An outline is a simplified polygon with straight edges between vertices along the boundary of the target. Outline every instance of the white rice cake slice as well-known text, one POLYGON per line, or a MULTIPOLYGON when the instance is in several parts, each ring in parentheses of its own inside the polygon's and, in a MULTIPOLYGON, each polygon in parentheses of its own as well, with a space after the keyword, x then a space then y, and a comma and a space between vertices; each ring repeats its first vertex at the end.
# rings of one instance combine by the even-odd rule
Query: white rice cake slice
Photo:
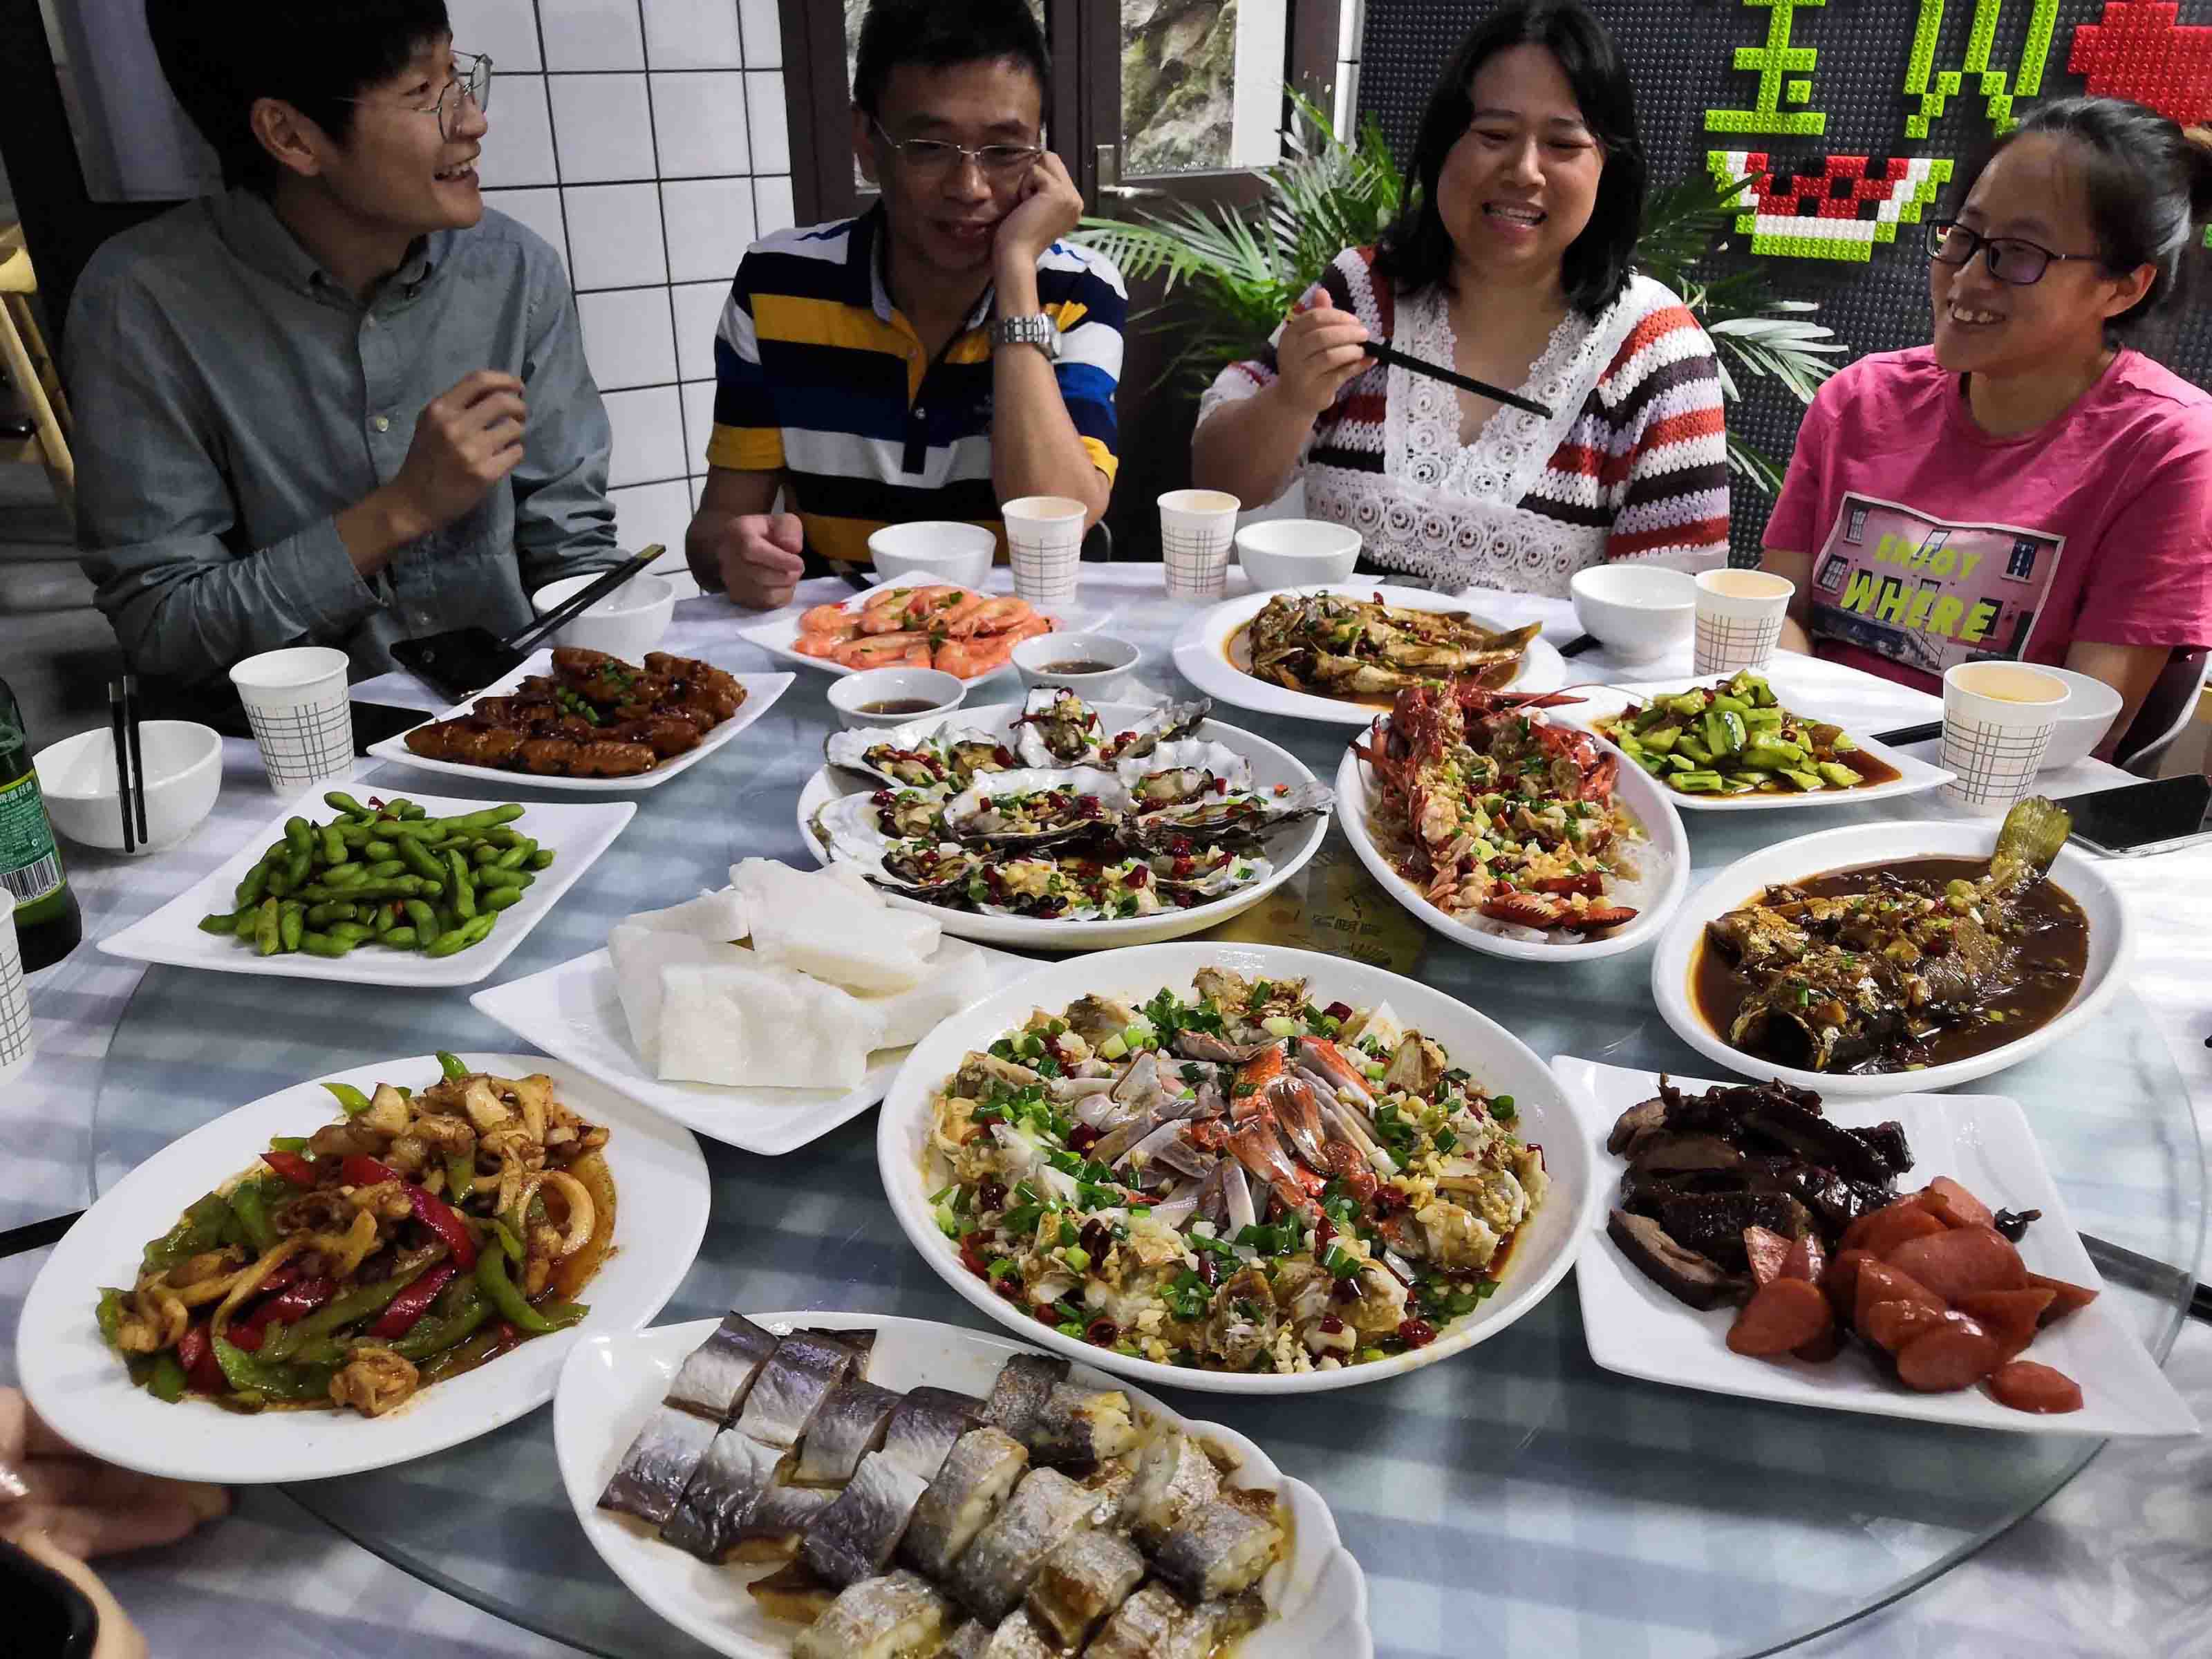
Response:
POLYGON ((877 1018, 845 992, 787 968, 751 963, 663 967, 658 1073, 660 1079, 739 1086, 854 1090, 865 1076, 870 1051, 879 1045, 877 1018))

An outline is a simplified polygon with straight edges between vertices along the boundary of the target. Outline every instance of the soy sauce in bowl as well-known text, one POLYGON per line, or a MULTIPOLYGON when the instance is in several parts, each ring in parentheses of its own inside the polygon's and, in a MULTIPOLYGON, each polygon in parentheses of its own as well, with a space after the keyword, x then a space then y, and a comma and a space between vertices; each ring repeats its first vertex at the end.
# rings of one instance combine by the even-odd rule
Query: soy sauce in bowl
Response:
POLYGON ((936 702, 925 698, 890 698, 860 705, 857 712, 872 716, 893 716, 921 714, 931 712, 939 706, 936 702))

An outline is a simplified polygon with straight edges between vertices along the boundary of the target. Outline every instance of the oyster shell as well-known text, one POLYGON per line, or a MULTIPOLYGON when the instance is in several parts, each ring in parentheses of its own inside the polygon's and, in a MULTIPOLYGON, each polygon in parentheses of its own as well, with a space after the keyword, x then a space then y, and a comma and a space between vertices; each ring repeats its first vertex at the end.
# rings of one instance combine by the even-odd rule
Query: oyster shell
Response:
POLYGON ((1035 768, 1073 765, 1095 759, 1101 737, 1098 717, 1076 693, 1061 688, 1040 686, 1028 692, 1013 742, 1017 752, 1026 765, 1035 768))
POLYGON ((1199 847, 1186 854, 1154 853, 1146 860, 1160 889, 1181 900, 1194 898, 1202 901, 1217 898, 1267 878, 1273 869, 1269 860, 1255 853, 1240 852, 1217 844, 1199 847))
POLYGON ((945 787, 952 783, 951 772, 940 742, 934 734, 900 740, 896 735, 879 730, 840 732, 831 734, 824 743, 824 757, 831 766, 897 787, 931 788, 945 787))
POLYGON ((1249 846, 1280 828, 1327 812, 1333 804, 1333 792, 1328 786, 1314 783, 1287 787, 1280 792, 1237 791, 1150 811, 1130 819, 1121 827, 1124 838, 1149 851, 1172 851, 1178 842, 1218 842, 1231 847, 1249 846))
POLYGON ((881 856, 880 874, 873 877, 883 884, 925 902, 956 900, 965 894, 970 878, 986 867, 987 860, 974 851, 954 843, 915 838, 890 843, 881 856))
POLYGON ((1099 758, 1106 763, 1118 765, 1121 761, 1141 759, 1152 754, 1160 744, 1188 736, 1205 722, 1210 713, 1212 700, 1202 698, 1190 702, 1164 705, 1149 711, 1131 725, 1107 736, 1102 746, 1099 758))
POLYGON ((1245 757, 1224 744, 1211 740, 1183 739, 1161 743, 1146 755, 1125 758, 1115 763, 1115 772, 1143 811, 1191 801, 1206 793, 1220 793, 1213 786, 1217 781, 1231 789, 1249 787, 1250 767, 1245 757))
POLYGON ((966 844, 1012 848, 1040 848, 1114 829, 1132 807, 1130 793, 1112 773, 1097 768, 1024 769, 984 775, 943 805, 945 832, 966 844))
POLYGON ((945 798, 941 794, 908 790, 881 790, 843 796, 823 805, 815 815, 811 829, 834 860, 854 863, 872 876, 880 872, 884 853, 892 844, 920 837, 934 841, 941 832, 939 817, 945 798))

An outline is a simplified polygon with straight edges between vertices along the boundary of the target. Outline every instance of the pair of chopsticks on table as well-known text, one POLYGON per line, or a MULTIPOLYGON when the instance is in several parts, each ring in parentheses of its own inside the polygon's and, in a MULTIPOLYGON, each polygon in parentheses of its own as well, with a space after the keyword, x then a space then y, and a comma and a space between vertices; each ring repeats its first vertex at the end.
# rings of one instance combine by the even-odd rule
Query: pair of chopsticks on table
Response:
POLYGON ((150 840, 147 819, 137 677, 126 672, 119 681, 109 683, 111 729, 114 747, 124 852, 133 853, 150 840))

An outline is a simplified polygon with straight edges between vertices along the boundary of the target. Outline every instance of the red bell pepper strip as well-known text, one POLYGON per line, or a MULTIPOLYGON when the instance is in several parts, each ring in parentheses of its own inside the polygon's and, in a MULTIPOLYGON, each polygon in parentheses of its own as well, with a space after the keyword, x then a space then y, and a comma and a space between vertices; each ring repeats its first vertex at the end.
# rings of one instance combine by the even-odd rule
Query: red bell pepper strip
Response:
POLYGON ((317 1178, 314 1165, 299 1153, 271 1150, 262 1152, 260 1156, 266 1164, 289 1182, 301 1188, 313 1188, 317 1178))
POLYGON ((404 1188, 416 1218, 437 1235, 447 1246, 452 1261, 462 1271, 473 1269, 478 1255, 476 1239, 459 1212, 421 1187, 410 1183, 404 1188))
POLYGON ((368 1334, 378 1339, 394 1340, 403 1337, 422 1318, 441 1291, 460 1271, 457 1265, 447 1261, 432 1269, 400 1294, 369 1328, 368 1334))
POLYGON ((206 1327, 196 1324, 188 1327, 176 1346, 177 1357, 186 1370, 189 1383, 197 1391, 210 1394, 228 1393, 228 1385, 215 1360, 206 1327))
POLYGON ((292 1323, 331 1299, 337 1292, 336 1282, 328 1276, 319 1276, 291 1285, 258 1304, 243 1322, 233 1322, 233 1333, 249 1328, 255 1334, 251 1340, 242 1341, 234 1334, 233 1344, 251 1352, 258 1350, 263 1328, 270 1322, 292 1323))
POLYGON ((265 1332, 262 1327, 235 1324, 229 1328, 229 1339, 234 1346, 249 1352, 258 1352, 265 1339, 265 1332))
POLYGON ((345 1182, 355 1186, 364 1187, 403 1181, 398 1172, 379 1160, 358 1153, 344 1155, 341 1164, 341 1174, 345 1182))

